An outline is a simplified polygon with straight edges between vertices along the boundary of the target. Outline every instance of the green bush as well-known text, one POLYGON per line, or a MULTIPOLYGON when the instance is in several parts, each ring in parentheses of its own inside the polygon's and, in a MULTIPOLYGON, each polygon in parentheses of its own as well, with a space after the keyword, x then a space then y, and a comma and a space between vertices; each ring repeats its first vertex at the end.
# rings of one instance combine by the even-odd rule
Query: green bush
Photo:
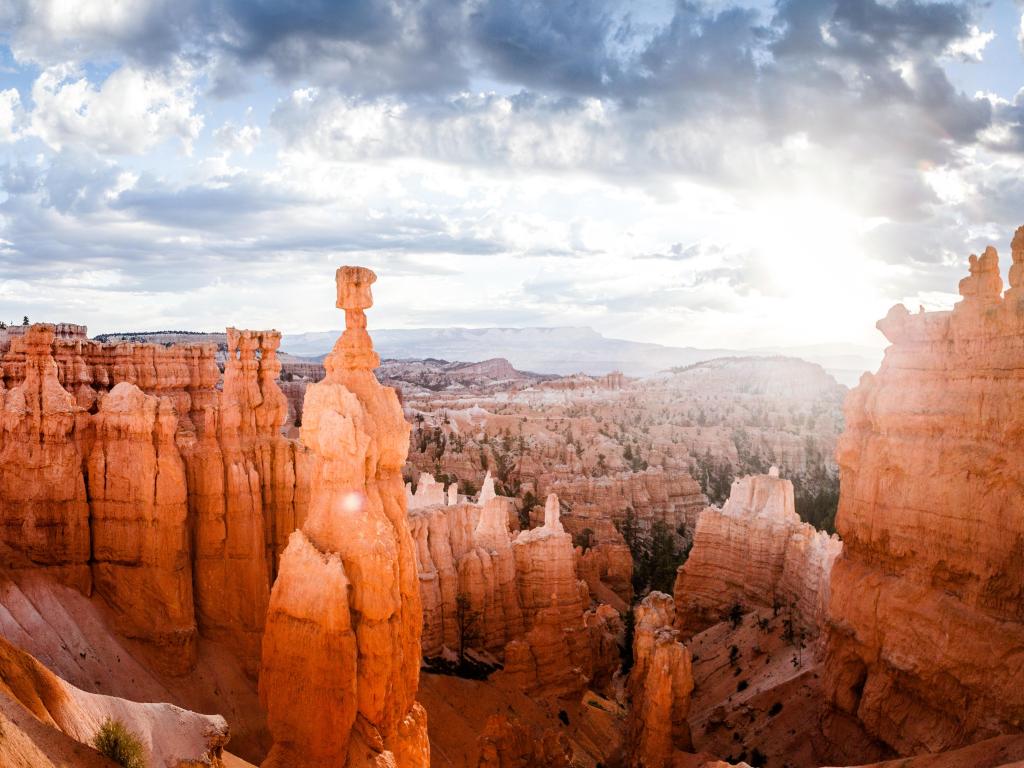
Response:
POLYGON ((132 733, 122 722, 108 718, 100 727, 93 739, 93 745, 99 752, 124 768, 147 768, 145 758, 145 750, 142 743, 136 734, 132 733))

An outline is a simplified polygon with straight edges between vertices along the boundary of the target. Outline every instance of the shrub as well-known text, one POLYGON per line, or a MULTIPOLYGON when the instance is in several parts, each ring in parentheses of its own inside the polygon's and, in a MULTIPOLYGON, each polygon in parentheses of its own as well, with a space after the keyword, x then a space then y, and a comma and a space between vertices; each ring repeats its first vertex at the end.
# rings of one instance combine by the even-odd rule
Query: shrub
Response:
POLYGON ((729 658, 730 664, 735 665, 738 660, 740 655, 740 651, 737 645, 732 645, 729 649, 729 658))
POLYGON ((102 754, 124 768, 146 768, 145 751, 142 743, 137 735, 133 733, 120 721, 107 718, 97 732, 93 739, 93 746, 102 754))

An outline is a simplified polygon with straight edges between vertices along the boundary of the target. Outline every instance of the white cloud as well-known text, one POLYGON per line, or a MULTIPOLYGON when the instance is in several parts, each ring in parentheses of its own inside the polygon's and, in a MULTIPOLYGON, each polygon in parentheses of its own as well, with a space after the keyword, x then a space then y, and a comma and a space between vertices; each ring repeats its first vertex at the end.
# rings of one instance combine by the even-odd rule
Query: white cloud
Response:
MULTIPOLYGON (((8 0, 7 15, 19 18, 17 33, 12 36, 11 49, 17 60, 37 62, 46 65, 66 62, 80 57, 101 56, 109 53, 121 46, 153 38, 159 34, 159 27, 173 17, 174 0, 30 0, 8 0)), ((0 20, 11 22, 0 10, 0 20)), ((178 3, 177 15, 181 15, 183 3, 178 3)))
MULTIPOLYGON (((213 137, 218 146, 227 153, 239 152, 246 156, 251 155, 261 139, 261 128, 247 120, 247 124, 239 126, 230 121, 224 123, 221 127, 214 130, 213 137)), ((251 120, 251 114, 246 116, 251 120)))
POLYGON ((170 138, 180 138, 187 153, 203 127, 203 117, 195 112, 195 93, 184 73, 168 75, 127 67, 117 69, 98 87, 71 67, 62 65, 48 68, 39 75, 32 87, 32 96, 35 106, 31 113, 31 131, 52 147, 59 149, 67 145, 86 147, 106 154, 141 154, 170 138))
POLYGON ((19 138, 24 118, 24 111, 21 104, 18 91, 12 88, 0 91, 0 143, 13 141, 19 138))
POLYGON ((967 36, 954 41, 947 47, 946 54, 967 61, 982 61, 985 48, 996 36, 995 31, 982 32, 977 25, 973 25, 969 28, 967 36))

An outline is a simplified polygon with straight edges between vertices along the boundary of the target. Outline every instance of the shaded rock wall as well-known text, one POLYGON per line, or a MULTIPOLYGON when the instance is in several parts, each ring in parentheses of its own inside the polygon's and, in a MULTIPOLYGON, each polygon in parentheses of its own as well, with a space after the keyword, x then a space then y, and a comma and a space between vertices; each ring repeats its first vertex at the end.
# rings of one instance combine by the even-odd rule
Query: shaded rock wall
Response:
POLYGON ((604 605, 592 610, 587 584, 577 578, 577 556, 569 533, 560 526, 558 497, 549 496, 544 525, 510 536, 506 499, 482 493, 483 505, 467 503, 421 507, 410 511, 410 525, 414 541, 423 607, 423 652, 429 658, 459 651, 464 639, 468 648, 487 651, 505 664, 506 674, 525 690, 543 694, 577 692, 589 683, 599 687, 607 682, 618 663, 615 637, 620 631, 618 613, 604 605), (460 632, 459 598, 472 630, 460 632))

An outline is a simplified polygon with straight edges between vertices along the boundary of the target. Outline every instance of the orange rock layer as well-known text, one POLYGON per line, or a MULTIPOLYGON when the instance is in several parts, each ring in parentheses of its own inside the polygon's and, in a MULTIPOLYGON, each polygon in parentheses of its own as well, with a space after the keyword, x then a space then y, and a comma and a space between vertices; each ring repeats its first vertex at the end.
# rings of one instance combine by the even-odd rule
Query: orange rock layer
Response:
POLYGON ((185 671, 194 664, 197 624, 208 635, 231 641, 249 672, 255 673, 275 560, 290 533, 304 518, 308 493, 304 449, 279 434, 288 407, 277 386, 279 333, 228 330, 228 359, 220 392, 214 345, 162 346, 130 343, 104 344, 84 339, 84 328, 40 324, 4 338, 0 402, 0 540, 55 577, 87 594, 96 589, 117 613, 121 632, 166 649, 163 659, 169 668, 185 671))
POLYGON ((545 694, 577 692, 588 684, 598 686, 608 681, 618 662, 614 636, 618 633, 618 613, 604 605, 592 610, 587 584, 577 578, 576 556, 571 537, 561 526, 557 496, 547 499, 545 524, 512 537, 508 525, 507 499, 485 495, 483 504, 464 503, 419 507, 410 513, 423 606, 423 650, 426 657, 438 657, 468 648, 487 651, 505 664, 505 674, 527 691, 545 694))
POLYGON ((837 523, 845 547, 833 570, 825 687, 836 706, 859 717, 869 731, 902 754, 950 749, 1002 733, 1020 731, 1024 718, 1024 570, 1021 492, 1024 484, 1024 230, 1014 236, 1010 288, 1003 296, 995 248, 971 259, 971 275, 960 283, 963 300, 950 312, 911 313, 896 305, 878 325, 891 343, 878 374, 866 374, 846 402, 846 431, 840 442, 841 492, 837 523))
POLYGON ((832 566, 842 547, 840 540, 803 523, 795 512, 792 483, 774 471, 768 475, 756 475, 734 481, 729 498, 721 510, 710 506, 702 512, 697 524, 692 549, 686 562, 679 569, 674 589, 677 625, 688 637, 726 618, 737 604, 744 613, 756 608, 766 608, 783 614, 808 637, 817 636, 826 615, 832 566))

